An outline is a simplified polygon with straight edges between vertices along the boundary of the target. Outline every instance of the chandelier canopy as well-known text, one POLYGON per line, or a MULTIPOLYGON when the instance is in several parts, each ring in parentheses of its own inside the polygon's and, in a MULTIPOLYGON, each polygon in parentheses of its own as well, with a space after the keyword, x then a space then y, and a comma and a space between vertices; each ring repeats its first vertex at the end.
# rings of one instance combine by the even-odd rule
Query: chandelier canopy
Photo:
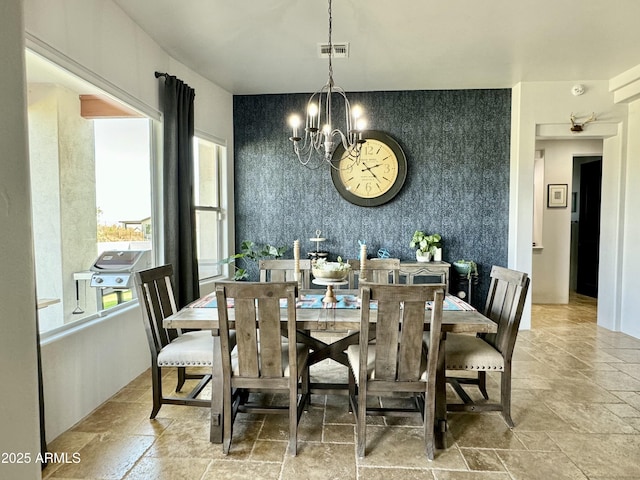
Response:
POLYGON ((362 108, 357 105, 351 106, 344 90, 334 84, 332 61, 333 54, 332 33, 332 0, 328 0, 328 42, 329 74, 327 83, 310 97, 307 103, 306 120, 303 128, 301 117, 296 114, 290 115, 289 122, 293 133, 289 139, 293 144, 294 151, 300 163, 310 168, 317 168, 326 162, 333 167, 337 168, 331 161, 333 153, 338 144, 342 143, 346 156, 352 157, 356 162, 359 158, 361 144, 366 141, 362 138, 362 133, 366 128, 366 121, 362 115, 362 108), (341 129, 334 125, 333 120, 332 103, 333 99, 339 101, 337 117, 342 113, 345 121, 341 129))

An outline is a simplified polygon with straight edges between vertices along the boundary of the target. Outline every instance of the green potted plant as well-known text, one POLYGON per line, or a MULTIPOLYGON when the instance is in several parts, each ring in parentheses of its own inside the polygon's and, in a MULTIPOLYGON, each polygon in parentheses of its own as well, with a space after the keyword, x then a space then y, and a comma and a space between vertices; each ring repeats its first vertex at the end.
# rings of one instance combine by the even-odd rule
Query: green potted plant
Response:
POLYGON ((453 262, 453 266, 459 275, 467 278, 468 279, 473 275, 478 275, 477 265, 475 261, 461 259, 453 262))
POLYGON ((219 261, 223 264, 229 264, 234 263, 234 280, 245 280, 249 278, 248 268, 251 262, 257 263, 260 259, 281 258, 286 251, 288 247, 277 247, 266 244, 259 248, 253 241, 244 240, 241 244, 241 252, 219 261), (245 268, 241 268, 236 260, 241 260, 245 268))
POLYGON ((419 262, 426 262, 430 261, 432 256, 436 254, 441 247, 441 236, 438 234, 434 234, 428 235, 422 231, 416 230, 410 243, 410 247, 416 248, 416 260, 419 262))

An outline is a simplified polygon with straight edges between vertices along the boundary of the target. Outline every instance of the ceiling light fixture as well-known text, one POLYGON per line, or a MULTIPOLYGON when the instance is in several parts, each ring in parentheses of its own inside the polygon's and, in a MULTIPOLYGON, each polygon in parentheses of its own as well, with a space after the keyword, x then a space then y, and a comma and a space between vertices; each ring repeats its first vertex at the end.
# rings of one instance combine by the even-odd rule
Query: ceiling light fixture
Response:
POLYGON ((290 116, 289 121, 293 134, 289 139, 292 141, 295 154, 301 164, 310 168, 317 168, 325 162, 336 168, 331 162, 333 153, 337 145, 341 142, 345 150, 345 156, 351 156, 357 163, 360 153, 360 145, 366 141, 362 138, 362 133, 366 126, 366 122, 362 115, 362 108, 357 105, 351 106, 344 90, 334 84, 332 61, 333 54, 332 33, 332 0, 328 0, 328 15, 329 77, 326 84, 312 95, 307 103, 306 121, 304 125, 304 136, 301 131, 302 125, 301 117, 296 114, 290 116), (338 115, 343 113, 345 117, 345 123, 343 130, 336 128, 332 122, 332 100, 333 96, 344 103, 343 111, 338 110, 338 115))

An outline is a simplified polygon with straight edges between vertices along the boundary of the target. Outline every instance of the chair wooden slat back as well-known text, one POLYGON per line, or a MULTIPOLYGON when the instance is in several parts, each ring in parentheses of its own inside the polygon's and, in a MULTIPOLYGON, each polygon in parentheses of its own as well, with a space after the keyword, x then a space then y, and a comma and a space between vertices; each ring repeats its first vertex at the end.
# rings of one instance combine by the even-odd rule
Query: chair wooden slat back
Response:
MULTIPOLYGON (((367 259, 365 262, 364 277, 361 282, 370 282, 378 284, 387 284, 391 283, 396 284, 400 284, 400 260, 396 258, 381 259, 377 258, 373 259, 367 259)), ((349 288, 353 289, 358 287, 362 273, 360 260, 347 260, 351 267, 349 275, 349 288)))
MULTIPOLYGON (((297 284, 293 282, 219 282, 216 286, 217 305, 227 305, 227 299, 234 299, 238 372, 235 376, 249 379, 272 378, 281 378, 285 377, 282 360, 281 316, 280 299, 287 299, 287 330, 289 338, 296 339, 296 308, 297 284)), ((221 349, 224 355, 230 355, 227 336, 230 327, 227 309, 219 308, 221 349)), ((291 349, 289 353, 290 365, 295 365, 295 349, 291 349)), ((223 367, 230 363, 230 359, 223 360, 223 367)), ((293 382, 297 381, 294 375, 293 382)))
MULTIPOLYGON (((260 282, 290 282, 295 280, 294 274, 295 272, 295 260, 291 259, 273 259, 269 260, 259 260, 260 282)), ((304 289, 310 288, 310 281, 311 261, 308 259, 300 259, 300 287, 304 289)))
POLYGON ((482 337, 500 352, 510 358, 513 351, 525 301, 531 278, 525 273, 497 266, 493 266, 491 273, 491 282, 485 306, 485 316, 490 318, 498 324, 498 333, 486 334, 482 337))
POLYGON ((135 273, 137 294, 141 302, 141 306, 146 313, 145 329, 150 346, 157 353, 173 339, 179 335, 175 329, 164 329, 163 320, 177 311, 171 281, 173 270, 172 265, 164 265, 135 273))
MULTIPOLYGON (((424 369, 422 350, 422 336, 424 328, 425 315, 431 314, 430 332, 437 337, 435 345, 439 345, 445 285, 441 284, 409 285, 375 285, 366 283, 361 289, 362 300, 361 347, 367 351, 367 355, 361 356, 361 361, 366 361, 368 353, 368 342, 364 341, 369 337, 369 299, 377 302, 377 318, 375 326, 376 349, 375 366, 375 380, 369 380, 370 384, 378 382, 415 382, 419 380, 424 369), (425 310, 426 301, 434 301, 436 307, 429 311, 425 310)), ((366 366, 360 369, 361 375, 366 375, 366 366)), ((432 366, 435 379, 436 358, 432 366)))

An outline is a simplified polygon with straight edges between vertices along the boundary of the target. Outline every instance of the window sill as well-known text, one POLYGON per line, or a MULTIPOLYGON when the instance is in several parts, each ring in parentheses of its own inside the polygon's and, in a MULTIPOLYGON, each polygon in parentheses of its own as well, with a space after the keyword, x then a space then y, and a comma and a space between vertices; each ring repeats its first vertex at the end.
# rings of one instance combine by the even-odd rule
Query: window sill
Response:
POLYGON ((139 303, 137 298, 107 310, 105 310, 67 324, 40 333, 40 344, 43 346, 73 334, 84 329, 106 320, 113 316, 130 310, 134 308, 138 308, 139 303))

